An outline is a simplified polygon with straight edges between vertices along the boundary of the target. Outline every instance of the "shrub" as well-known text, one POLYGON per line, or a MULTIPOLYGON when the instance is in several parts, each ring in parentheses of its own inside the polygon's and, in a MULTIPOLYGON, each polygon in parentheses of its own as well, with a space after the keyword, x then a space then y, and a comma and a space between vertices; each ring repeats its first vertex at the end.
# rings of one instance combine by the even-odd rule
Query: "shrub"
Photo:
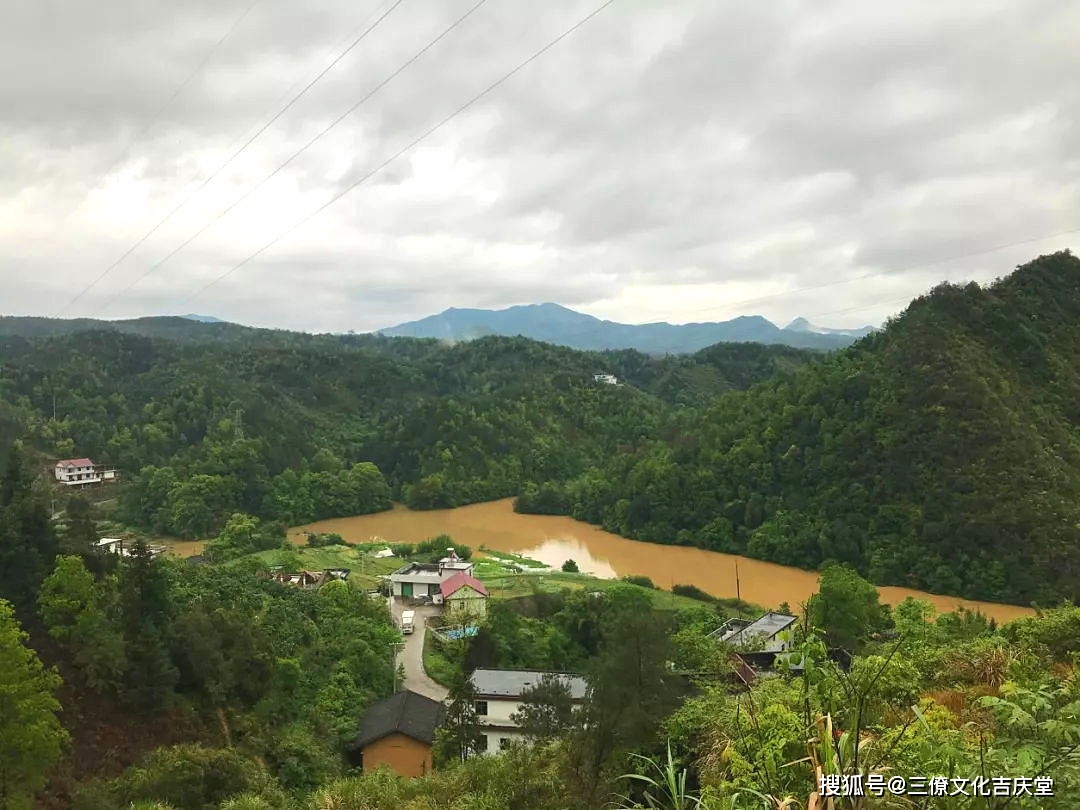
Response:
POLYGON ((572 559, 568 559, 562 564, 561 569, 563 572, 570 573, 579 573, 579 568, 576 562, 572 559))
POLYGON ((640 575, 629 575, 621 578, 621 581, 629 584, 656 590, 656 586, 648 576, 640 575))
POLYGON ((716 598, 694 585, 675 584, 672 588, 672 592, 677 595, 682 596, 700 601, 712 603, 716 602, 716 598))

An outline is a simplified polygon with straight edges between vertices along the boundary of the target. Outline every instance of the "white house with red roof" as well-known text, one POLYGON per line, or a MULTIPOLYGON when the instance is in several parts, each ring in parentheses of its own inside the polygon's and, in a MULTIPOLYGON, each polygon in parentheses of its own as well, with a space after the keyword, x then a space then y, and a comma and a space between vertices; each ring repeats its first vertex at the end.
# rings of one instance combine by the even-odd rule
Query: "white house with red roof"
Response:
POLYGON ((489 595, 483 583, 465 571, 460 571, 441 583, 440 588, 440 593, 444 607, 445 616, 465 616, 482 617, 486 615, 486 606, 489 595))
POLYGON ((118 474, 115 468, 96 464, 89 458, 82 458, 61 460, 56 463, 54 470, 55 477, 58 482, 68 486, 77 486, 116 481, 118 474))

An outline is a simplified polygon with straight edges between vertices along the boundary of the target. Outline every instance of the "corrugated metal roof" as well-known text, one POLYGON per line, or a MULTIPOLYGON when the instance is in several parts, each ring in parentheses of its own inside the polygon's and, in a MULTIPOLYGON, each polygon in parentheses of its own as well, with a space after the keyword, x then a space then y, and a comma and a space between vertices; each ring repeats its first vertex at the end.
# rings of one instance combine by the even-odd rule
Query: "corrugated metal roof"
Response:
POLYGON ((726 643, 733 645, 746 645, 754 643, 755 639, 759 638, 767 641, 773 638, 779 633, 787 629, 797 621, 797 617, 782 613, 769 612, 736 632, 721 638, 726 643))
POLYGON ((583 676, 573 673, 501 669, 476 669, 471 679, 478 697, 495 697, 518 698, 527 690, 533 688, 546 676, 555 676, 569 685, 571 698, 580 700, 586 696, 588 688, 587 681, 583 676))

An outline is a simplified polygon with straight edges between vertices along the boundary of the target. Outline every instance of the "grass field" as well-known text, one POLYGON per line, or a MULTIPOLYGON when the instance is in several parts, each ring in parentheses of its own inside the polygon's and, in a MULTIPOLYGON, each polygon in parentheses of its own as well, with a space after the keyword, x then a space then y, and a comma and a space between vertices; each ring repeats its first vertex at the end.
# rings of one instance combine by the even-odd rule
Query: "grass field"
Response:
MULTIPOLYGON (((482 578, 493 599, 510 599, 527 596, 537 591, 546 592, 557 592, 564 589, 602 591, 621 585, 638 588, 649 596, 656 610, 675 610, 699 607, 710 604, 666 591, 635 585, 629 585, 618 580, 597 578, 587 574, 562 572, 548 569, 541 572, 504 573, 482 578)), ((729 612, 745 613, 756 618, 762 611, 755 606, 747 605, 737 612, 729 606, 729 612)))

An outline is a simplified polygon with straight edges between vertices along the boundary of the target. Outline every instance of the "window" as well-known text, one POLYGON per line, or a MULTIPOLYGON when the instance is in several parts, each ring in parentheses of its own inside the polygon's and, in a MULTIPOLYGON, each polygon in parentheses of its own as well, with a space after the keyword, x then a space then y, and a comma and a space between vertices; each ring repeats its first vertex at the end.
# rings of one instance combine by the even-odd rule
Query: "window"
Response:
POLYGON ((486 716, 488 713, 488 704, 486 700, 477 700, 475 703, 476 712, 478 716, 486 716))
POLYGON ((476 751, 482 753, 488 751, 488 739, 486 735, 480 735, 477 741, 476 751))
POLYGON ((501 737, 499 740, 499 750, 506 750, 510 746, 511 742, 510 738, 501 737))

